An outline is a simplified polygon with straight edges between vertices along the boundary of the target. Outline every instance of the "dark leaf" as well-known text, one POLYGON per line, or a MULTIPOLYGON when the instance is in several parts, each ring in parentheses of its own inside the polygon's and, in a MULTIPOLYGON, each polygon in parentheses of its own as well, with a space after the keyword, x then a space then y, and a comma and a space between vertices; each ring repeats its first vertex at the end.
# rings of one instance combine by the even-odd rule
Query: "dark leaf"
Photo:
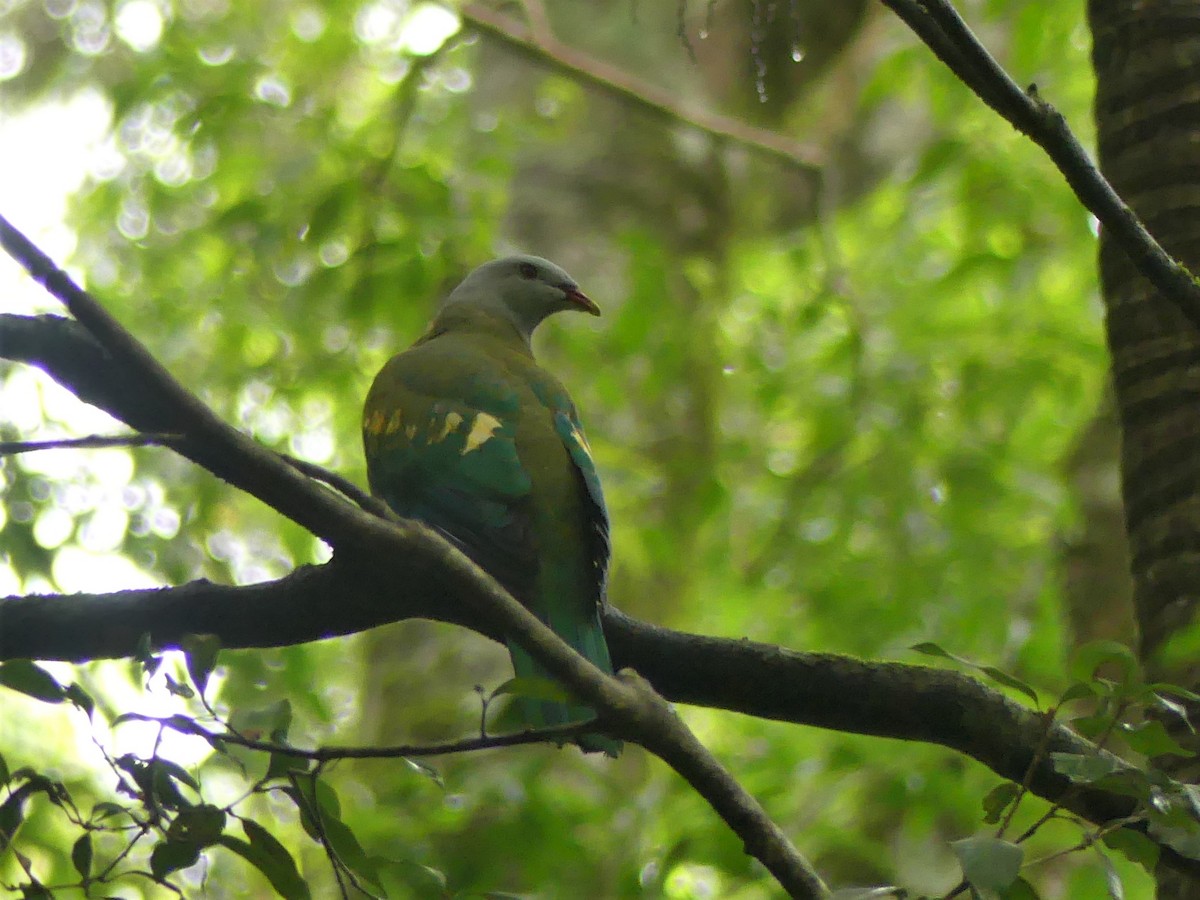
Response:
POLYGON ((168 692, 175 696, 181 697, 185 699, 190 699, 195 696, 192 688, 185 684, 178 682, 168 674, 164 673, 164 679, 168 692))
POLYGON ((265 777, 271 779, 285 777, 290 774, 307 773, 312 765, 312 761, 305 758, 278 752, 271 752, 270 761, 265 777))
POLYGON ((950 846, 958 858, 965 878, 978 890, 1002 892, 1011 887, 1017 879, 1023 860, 1023 851, 1020 846, 1004 840, 988 836, 979 836, 951 842, 950 846))
POLYGON ((998 823, 1004 812, 1019 794, 1021 788, 1013 782, 1002 782, 990 791, 983 800, 983 806, 985 814, 985 822, 992 824, 998 823))
POLYGON ((4 686, 44 702, 59 703, 67 698, 66 690, 44 669, 30 660, 15 659, 0 664, 0 686, 4 686))
POLYGON ((910 646, 910 650, 927 655, 962 662, 959 658, 950 653, 937 644, 930 642, 923 642, 910 646))
POLYGON ((1090 682, 1075 682, 1066 689, 1060 696, 1058 701, 1060 706, 1072 701, 1080 699, 1090 699, 1096 696, 1096 689, 1090 682))
POLYGON ((1137 661, 1131 649, 1121 642, 1104 640, 1086 644, 1078 649, 1072 662, 1072 670, 1079 681, 1091 681, 1095 679, 1097 670, 1103 667, 1116 670, 1116 676, 1123 684, 1135 680, 1139 669, 1137 661))
POLYGON ((1191 752, 1176 741, 1167 731, 1162 722, 1152 719, 1135 726, 1126 726, 1123 730, 1125 739, 1135 751, 1149 757, 1155 757, 1168 754, 1184 757, 1190 756, 1191 752))
POLYGON ((1052 764, 1055 770, 1077 783, 1090 783, 1114 772, 1118 766, 1116 760, 1103 756, 1055 752, 1050 754, 1052 764))
POLYGON ((93 855, 93 849, 91 833, 86 831, 81 837, 76 840, 72 847, 71 854, 72 863, 76 870, 86 882, 90 877, 93 855))
POLYGON ((218 637, 211 634, 189 635, 182 641, 187 670, 192 681, 202 696, 205 692, 209 678, 214 668, 221 645, 218 637))
POLYGON ((207 803, 181 810, 171 823, 166 834, 168 840, 192 844, 201 848, 209 846, 217 841, 224 829, 226 814, 224 810, 207 803))
POLYGON ((1159 858, 1160 851, 1158 845, 1146 835, 1132 828, 1122 828, 1103 835, 1103 843, 1111 848, 1120 852, 1131 861, 1141 866, 1149 874, 1153 874, 1159 858))
POLYGON ((299 873, 293 858, 286 848, 262 826, 250 820, 242 820, 242 826, 248 838, 248 843, 226 834, 216 842, 240 856, 264 874, 277 893, 286 900, 306 900, 311 895, 306 883, 299 873))
POLYGON ((248 709, 244 708, 235 710, 230 719, 230 726, 237 733, 254 740, 269 740, 280 743, 286 742, 292 718, 292 709, 289 701, 285 698, 268 706, 248 709))
POLYGON ((150 863, 151 871, 156 878, 160 880, 173 872, 190 867, 198 860, 201 848, 193 844, 167 840, 159 842, 154 848, 151 854, 150 863))
POLYGON ((95 703, 91 696, 82 688, 77 683, 72 683, 64 688, 64 696, 78 708, 84 711, 90 719, 94 711, 95 703))
POLYGON ((1000 900, 1039 900, 1039 896, 1037 892, 1029 882, 1024 877, 1017 877, 1015 881, 1007 888, 1003 889, 999 893, 1000 900))
POLYGON ((980 666, 978 669, 998 684, 1018 691, 1030 699, 1036 706, 1039 702, 1039 696, 1033 688, 1019 679, 992 666, 980 666))

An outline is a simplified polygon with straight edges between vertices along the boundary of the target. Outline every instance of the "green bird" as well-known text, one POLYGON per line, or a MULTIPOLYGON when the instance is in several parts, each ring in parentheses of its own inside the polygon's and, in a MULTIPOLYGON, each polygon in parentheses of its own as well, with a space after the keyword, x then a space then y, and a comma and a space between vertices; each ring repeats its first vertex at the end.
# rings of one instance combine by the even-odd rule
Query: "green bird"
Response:
MULTIPOLYGON (((599 616, 605 596, 610 547, 608 518, 600 482, 572 400, 558 380, 535 362, 530 344, 532 332, 548 315, 571 309, 599 316, 599 309, 562 268, 536 256, 516 256, 488 262, 476 269, 442 301, 428 330, 411 348, 393 357, 377 375, 364 402, 363 437, 370 486, 396 513, 434 528, 476 562, 571 646, 603 671, 613 671, 599 616)), ((533 727, 583 722, 596 716, 590 707, 519 696, 517 705, 526 723, 533 727)), ((507 642, 517 676, 552 677, 511 639, 507 642)), ((602 734, 585 734, 577 741, 582 750, 619 754, 621 743, 602 734)))

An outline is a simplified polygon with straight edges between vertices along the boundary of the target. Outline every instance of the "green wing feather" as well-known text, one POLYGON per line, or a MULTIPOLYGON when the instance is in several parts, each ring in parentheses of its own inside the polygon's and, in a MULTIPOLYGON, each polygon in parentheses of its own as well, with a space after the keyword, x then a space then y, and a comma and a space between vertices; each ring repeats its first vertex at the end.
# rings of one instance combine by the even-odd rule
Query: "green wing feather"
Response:
MULTIPOLYGON (((419 519, 443 533, 590 661, 611 673, 612 667, 599 619, 609 556, 608 520, 600 483, 573 406, 562 387, 527 356, 450 334, 423 341, 385 366, 368 395, 363 427, 371 489, 402 516, 419 519)), ((518 704, 529 725, 567 724, 595 717, 591 708, 519 697, 518 704)), ((517 676, 551 677, 527 653, 508 642, 517 676)), ((617 754, 620 743, 599 735, 586 735, 579 740, 581 748, 617 754)))

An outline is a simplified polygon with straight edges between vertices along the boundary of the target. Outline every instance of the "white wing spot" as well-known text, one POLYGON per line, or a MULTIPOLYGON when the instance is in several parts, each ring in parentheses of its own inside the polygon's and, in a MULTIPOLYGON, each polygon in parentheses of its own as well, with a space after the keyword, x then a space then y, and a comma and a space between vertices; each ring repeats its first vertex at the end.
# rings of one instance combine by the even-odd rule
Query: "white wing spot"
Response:
POLYGON ((445 416, 441 430, 432 440, 433 443, 439 443, 447 437, 452 431, 456 430, 463 420, 462 416, 456 412, 452 411, 445 416))
POLYGON ((489 440, 502 425, 500 420, 486 413, 478 413, 473 421, 471 429, 467 436, 461 455, 465 455, 477 449, 489 440))

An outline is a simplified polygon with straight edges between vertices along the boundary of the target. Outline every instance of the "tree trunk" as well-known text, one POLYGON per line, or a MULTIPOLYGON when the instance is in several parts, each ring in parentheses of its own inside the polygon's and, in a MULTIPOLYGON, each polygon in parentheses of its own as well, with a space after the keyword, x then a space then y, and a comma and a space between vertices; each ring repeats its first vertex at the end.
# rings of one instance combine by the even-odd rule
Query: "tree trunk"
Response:
MULTIPOLYGON (((1134 269, 1126 255, 1101 235, 1100 270, 1115 391, 1123 438, 1121 461, 1126 527, 1129 536, 1136 616, 1140 631, 1140 654, 1150 677, 1196 687, 1197 670, 1166 666, 1159 652, 1175 633, 1192 622, 1200 592, 1200 333, 1134 269)), ((1170 253, 1195 272, 1200 268, 1200 107, 1195 73, 1200 70, 1200 2, 1196 0, 1090 0, 1088 7, 1097 84, 1095 109, 1100 163, 1108 179, 1170 253)), ((1159 898, 1195 897, 1200 891, 1200 883, 1162 875, 1159 882, 1159 898)), ((1173 757, 1159 762, 1177 777, 1194 780, 1195 774, 1173 757)))

